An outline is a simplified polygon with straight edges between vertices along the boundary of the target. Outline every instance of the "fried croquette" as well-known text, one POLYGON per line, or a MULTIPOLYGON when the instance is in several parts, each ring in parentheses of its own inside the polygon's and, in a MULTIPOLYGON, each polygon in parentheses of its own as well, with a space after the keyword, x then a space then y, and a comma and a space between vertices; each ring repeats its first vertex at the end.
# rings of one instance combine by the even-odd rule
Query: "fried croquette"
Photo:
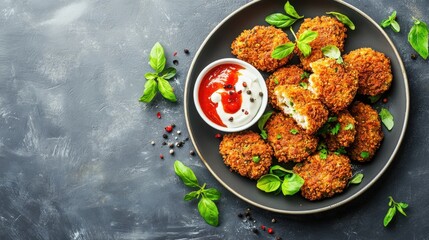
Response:
POLYGON ((275 96, 274 92, 274 88, 279 85, 294 84, 298 84, 302 81, 302 77, 304 73, 304 72, 301 68, 296 65, 291 65, 286 67, 282 67, 278 69, 274 72, 266 79, 266 83, 268 91, 269 101, 271 105, 275 108, 278 106, 276 94, 275 96))
POLYGON ((232 54, 245 61, 262 71, 272 72, 279 67, 285 65, 289 61, 292 56, 287 57, 280 60, 271 58, 271 54, 277 46, 290 42, 290 41, 286 33, 279 29, 272 26, 256 26, 250 30, 243 31, 233 42, 231 46, 232 54))
POLYGON ((304 179, 304 183, 301 189, 301 195, 305 198, 312 201, 319 200, 325 198, 331 197, 335 194, 343 192, 352 176, 352 170, 349 158, 344 155, 328 154, 326 159, 321 159, 320 154, 316 153, 308 158, 305 162, 295 165, 293 169, 300 177, 304 179))
POLYGON ((325 142, 327 146, 330 151, 335 151, 341 148, 346 148, 350 146, 354 142, 356 133, 356 122, 352 115, 346 110, 344 110, 338 114, 336 124, 340 124, 338 130, 335 134, 330 133, 326 134, 325 142))
POLYGON ((242 176, 252 179, 258 179, 263 175, 267 173, 272 163, 272 159, 273 151, 270 145, 263 141, 260 135, 254 132, 248 130, 242 132, 225 134, 219 146, 219 151, 223 159, 225 164, 231 168, 231 170, 238 172, 242 176))
POLYGON ((274 89, 274 93, 277 98, 277 107, 283 111, 286 115, 290 115, 296 122, 301 128, 305 129, 307 134, 312 134, 316 132, 325 123, 328 118, 328 111, 321 101, 315 98, 311 92, 299 86, 291 85, 279 85, 274 89))
POLYGON ((377 112, 369 105, 365 104, 361 102, 356 102, 351 106, 350 112, 356 121, 356 135, 355 140, 348 151, 351 159, 361 162, 366 162, 371 160, 378 149, 384 136, 381 126, 381 121, 377 112))
POLYGON ((359 75, 359 84, 358 93, 360 94, 372 96, 378 95, 383 93, 389 89, 393 78, 391 68, 390 59, 380 52, 374 50, 370 48, 361 48, 352 51, 343 57, 349 68, 357 71, 359 75))
POLYGON ((274 113, 266 123, 265 128, 268 134, 267 140, 274 150, 274 155, 279 162, 287 162, 291 161, 296 162, 302 162, 316 150, 318 142, 318 139, 314 136, 308 134, 301 128, 297 125, 293 119, 280 112, 278 113, 274 113))
POLYGON ((321 100, 332 113, 337 113, 348 107, 355 97, 358 87, 358 73, 354 70, 347 71, 343 64, 338 64, 336 60, 331 58, 323 58, 309 64, 313 72, 309 78, 308 90, 312 92, 315 96, 321 100))
POLYGON ((347 36, 347 29, 344 24, 340 22, 336 19, 331 17, 325 16, 318 16, 314 18, 308 18, 304 20, 299 29, 296 35, 298 37, 307 30, 316 31, 318 34, 317 38, 310 43, 311 49, 311 53, 308 57, 304 57, 304 56, 297 48, 296 51, 302 64, 304 70, 308 71, 312 70, 311 69, 309 64, 323 57, 322 48, 328 45, 335 45, 342 53, 344 50, 344 43, 347 36))

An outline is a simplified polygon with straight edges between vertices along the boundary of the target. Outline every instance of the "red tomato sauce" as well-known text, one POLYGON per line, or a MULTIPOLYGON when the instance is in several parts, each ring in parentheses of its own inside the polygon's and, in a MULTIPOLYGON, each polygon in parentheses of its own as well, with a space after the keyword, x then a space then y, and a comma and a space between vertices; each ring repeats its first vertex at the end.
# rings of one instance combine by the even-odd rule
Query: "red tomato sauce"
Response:
POLYGON ((227 126, 223 123, 216 110, 218 103, 213 103, 210 98, 213 93, 220 89, 226 89, 221 95, 221 101, 225 112, 232 114, 240 110, 242 103, 242 97, 241 92, 236 92, 234 86, 238 82, 239 70, 244 68, 236 64, 224 64, 216 67, 209 71, 203 78, 200 85, 198 95, 198 99, 201 107, 204 113, 210 120, 219 125, 225 127, 227 126))

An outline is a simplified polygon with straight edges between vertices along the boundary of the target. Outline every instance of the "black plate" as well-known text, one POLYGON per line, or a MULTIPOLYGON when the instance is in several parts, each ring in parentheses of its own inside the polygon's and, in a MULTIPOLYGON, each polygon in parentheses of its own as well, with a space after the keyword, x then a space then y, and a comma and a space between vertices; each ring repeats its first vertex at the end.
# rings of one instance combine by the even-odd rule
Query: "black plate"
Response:
MULTIPOLYGON (((307 18, 323 15, 327 12, 334 11, 347 15, 356 25, 356 31, 347 30, 348 37, 346 41, 346 52, 362 47, 370 47, 387 55, 391 60, 394 78, 391 89, 386 95, 389 99, 388 103, 382 105, 390 110, 395 120, 395 127, 389 132, 383 127, 385 137, 380 148, 371 163, 359 165, 354 165, 355 172, 360 170, 365 176, 361 184, 351 186, 342 193, 331 198, 315 202, 306 201, 300 194, 289 197, 264 193, 256 188, 256 181, 249 180, 235 173, 230 172, 228 167, 224 165, 221 157, 218 152, 219 140, 213 136, 218 132, 204 122, 199 116, 193 102, 192 93, 196 79, 200 71, 211 62, 224 57, 234 57, 230 52, 230 46, 232 42, 243 30, 252 28, 256 25, 268 25, 264 20, 270 13, 283 12, 284 1, 266 1, 262 0, 251 2, 234 12, 220 23, 208 36, 198 51, 191 65, 187 78, 185 90, 185 114, 188 130, 196 150, 211 173, 223 186, 242 199, 256 206, 275 212, 294 214, 303 214, 319 212, 330 209, 348 202, 369 188, 384 172, 393 159, 400 145, 407 125, 409 106, 409 94, 406 73, 400 57, 392 42, 381 28, 373 20, 360 10, 346 3, 338 1, 290 0, 291 3, 299 13, 307 18)), ((293 25, 296 32, 302 20, 293 25)))

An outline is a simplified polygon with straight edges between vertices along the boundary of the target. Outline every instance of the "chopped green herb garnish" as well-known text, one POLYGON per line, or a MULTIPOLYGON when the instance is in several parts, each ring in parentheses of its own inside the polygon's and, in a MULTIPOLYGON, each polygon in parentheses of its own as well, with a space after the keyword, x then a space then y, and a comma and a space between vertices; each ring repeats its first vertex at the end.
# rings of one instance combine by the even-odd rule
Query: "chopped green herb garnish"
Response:
POLYGON ((299 84, 302 88, 307 89, 308 89, 308 84, 305 82, 300 82, 300 84, 299 84))
POLYGON ((333 135, 337 135, 339 131, 341 126, 340 123, 337 122, 334 127, 330 129, 330 134, 333 135))
POLYGON ((296 129, 291 129, 290 132, 291 133, 294 135, 295 135, 300 132, 296 129))
POLYGON ((328 150, 326 148, 321 150, 320 149, 319 155, 321 159, 325 160, 326 159, 328 154, 328 150))
POLYGON ((312 75, 308 72, 304 71, 300 76, 301 81, 302 80, 308 78, 310 77, 308 76, 312 75))
POLYGON ((341 147, 337 149, 334 153, 334 154, 339 155, 343 154, 347 154, 347 152, 344 147, 341 147))
POLYGON ((361 157, 365 159, 368 158, 369 158, 370 155, 369 152, 365 151, 362 151, 360 155, 361 157))
POLYGON ((253 156, 252 159, 253 162, 258 163, 260 161, 260 157, 258 156, 253 156))
POLYGON ((282 137, 282 135, 281 134, 277 134, 276 137, 277 139, 281 139, 282 137))
POLYGON ((333 116, 334 117, 329 117, 327 121, 327 122, 332 123, 337 121, 338 120, 337 117, 333 116))
POLYGON ((344 130, 353 130, 354 129, 354 125, 351 123, 347 124, 344 128, 344 130))

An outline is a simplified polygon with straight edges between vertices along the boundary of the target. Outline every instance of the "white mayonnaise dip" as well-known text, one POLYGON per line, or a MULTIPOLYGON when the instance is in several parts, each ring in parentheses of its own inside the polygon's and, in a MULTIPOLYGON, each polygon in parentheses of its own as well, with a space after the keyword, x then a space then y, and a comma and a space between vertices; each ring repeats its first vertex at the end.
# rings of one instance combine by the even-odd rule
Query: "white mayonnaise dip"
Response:
POLYGON ((210 100, 214 103, 218 103, 216 110, 223 123, 229 128, 234 128, 239 127, 251 121, 256 115, 262 103, 262 96, 260 96, 260 92, 262 95, 262 90, 257 78, 255 75, 245 69, 241 69, 237 72, 239 73, 237 84, 236 82, 235 87, 236 92, 241 91, 242 99, 242 104, 240 109, 236 113, 230 114, 225 112, 221 99, 221 93, 228 91, 223 88, 219 89, 210 96, 210 100), (248 92, 250 89, 250 95, 248 92))

